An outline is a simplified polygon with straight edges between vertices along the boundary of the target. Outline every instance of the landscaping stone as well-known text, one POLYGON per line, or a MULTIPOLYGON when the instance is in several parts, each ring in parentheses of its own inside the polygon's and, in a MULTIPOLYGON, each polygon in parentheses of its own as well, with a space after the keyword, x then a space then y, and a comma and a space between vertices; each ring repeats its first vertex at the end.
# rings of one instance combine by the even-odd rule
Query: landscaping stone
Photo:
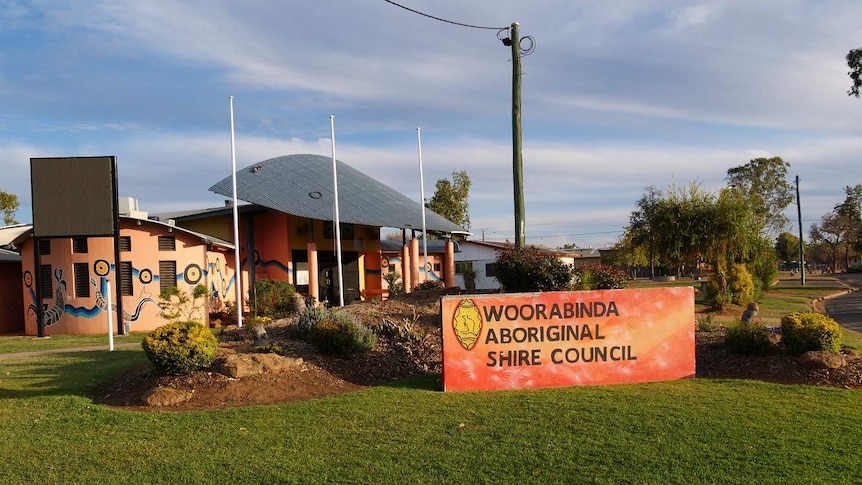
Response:
POLYGON ((848 364, 845 358, 842 354, 823 351, 808 351, 799 356, 797 360, 800 364, 807 368, 816 369, 838 369, 843 367, 848 364))
POLYGON ((177 389, 163 387, 159 387, 144 394, 143 399, 148 406, 156 407, 171 406, 188 401, 194 395, 190 392, 177 390, 177 389))
POLYGON ((303 362, 302 358, 294 358, 281 356, 273 353, 259 353, 249 354, 238 353, 226 355, 217 365, 216 369, 219 373, 232 378, 239 378, 267 373, 279 373, 299 365, 303 362))

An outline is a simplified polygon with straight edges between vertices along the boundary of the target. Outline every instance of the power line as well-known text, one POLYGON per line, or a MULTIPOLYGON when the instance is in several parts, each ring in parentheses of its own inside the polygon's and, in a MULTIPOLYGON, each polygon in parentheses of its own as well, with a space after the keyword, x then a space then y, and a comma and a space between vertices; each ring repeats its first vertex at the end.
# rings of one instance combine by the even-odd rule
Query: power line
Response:
POLYGON ((447 23, 464 27, 489 30, 497 30, 497 31, 510 29, 507 27, 494 27, 480 26, 458 22, 445 19, 428 14, 402 5, 390 0, 383 0, 386 2, 393 5, 414 13, 436 20, 447 23))

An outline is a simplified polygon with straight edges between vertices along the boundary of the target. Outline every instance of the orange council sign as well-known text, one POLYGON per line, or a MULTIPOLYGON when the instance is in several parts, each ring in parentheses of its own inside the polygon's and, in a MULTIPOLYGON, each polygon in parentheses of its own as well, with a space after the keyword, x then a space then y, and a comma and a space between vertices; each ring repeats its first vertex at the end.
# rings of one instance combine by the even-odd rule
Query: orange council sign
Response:
POLYGON ((693 377, 695 373, 695 347, 694 288, 688 287, 540 293, 448 296, 441 300, 443 324, 443 389, 449 391, 537 388, 576 385, 644 382, 693 377))

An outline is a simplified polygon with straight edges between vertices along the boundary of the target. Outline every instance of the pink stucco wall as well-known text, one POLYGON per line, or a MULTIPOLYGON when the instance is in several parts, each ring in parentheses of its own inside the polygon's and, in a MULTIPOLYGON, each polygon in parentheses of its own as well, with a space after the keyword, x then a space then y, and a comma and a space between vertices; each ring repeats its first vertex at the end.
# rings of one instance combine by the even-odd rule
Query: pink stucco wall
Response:
MULTIPOLYGON (((193 315, 195 319, 207 323, 209 304, 216 310, 227 301, 235 301, 233 253, 210 248, 200 237, 174 228, 144 220, 122 219, 121 235, 129 238, 131 250, 121 252, 120 261, 132 263, 131 295, 123 296, 124 328, 132 332, 153 330, 167 322, 160 314, 158 303, 162 280, 169 281, 174 278, 179 289, 190 293, 197 284, 204 284, 211 293, 211 298, 200 300, 199 311, 193 315), (159 236, 174 237, 175 250, 159 250, 159 236), (172 274, 160 274, 160 262, 175 262, 176 271, 172 274)), ((114 260, 113 239, 90 237, 86 253, 74 253, 71 238, 50 239, 50 254, 41 256, 41 265, 51 265, 52 295, 43 295, 43 302, 47 308, 45 334, 95 334, 107 332, 107 316, 104 298, 105 283, 109 281, 115 299, 118 273, 114 260), (89 296, 76 295, 74 263, 86 263, 89 275, 89 296)), ((25 331, 27 335, 36 335, 38 331, 36 316, 35 274, 33 256, 33 239, 28 239, 21 249, 23 277, 25 331)), ((113 330, 117 331, 117 319, 115 314, 113 330)))

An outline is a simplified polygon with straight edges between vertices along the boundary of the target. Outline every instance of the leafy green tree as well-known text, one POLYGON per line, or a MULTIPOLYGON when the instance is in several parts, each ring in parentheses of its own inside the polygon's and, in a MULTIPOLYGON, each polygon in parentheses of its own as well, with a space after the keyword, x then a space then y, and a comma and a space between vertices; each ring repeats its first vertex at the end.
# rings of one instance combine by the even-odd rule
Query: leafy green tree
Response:
POLYGON ((3 221, 5 225, 17 224, 17 222, 14 217, 17 210, 19 208, 19 204, 17 196, 0 190, 0 210, 3 214, 3 221))
MULTIPOLYGON (((727 278, 728 272, 733 264, 746 264, 758 261, 757 268, 775 265, 774 251, 768 243, 763 245, 751 207, 742 191, 730 188, 721 190, 717 195, 703 190, 696 181, 683 188, 671 187, 663 193, 651 187, 639 202, 639 206, 646 209, 632 215, 633 224, 627 230, 626 236, 636 245, 651 244, 657 259, 668 265, 678 276, 695 270, 705 263, 713 269, 715 281, 709 294, 713 295, 718 308, 731 301, 727 278), (761 256, 759 252, 767 253, 761 256)), ((753 272, 760 278, 766 278, 766 269, 753 272)))
POLYGON ((430 199, 425 202, 425 206, 440 215, 452 222, 462 227, 466 228, 470 228, 469 205, 468 201, 471 184, 470 179, 466 171, 460 170, 455 170, 452 174, 452 180, 444 179, 440 179, 436 182, 434 195, 430 199))
POLYGON ((606 258, 603 254, 602 260, 611 265, 628 269, 632 278, 638 276, 638 269, 649 265, 649 261, 646 249, 642 246, 633 243, 631 236, 629 232, 625 232, 613 246, 613 250, 606 258))
POLYGON ((846 244, 845 237, 848 231, 849 225, 845 217, 835 211, 821 216, 820 223, 812 224, 809 231, 809 236, 812 242, 828 246, 833 264, 837 268, 837 264, 839 260, 838 254, 844 249, 846 254, 846 244))
POLYGON ((753 214, 756 230, 761 233, 766 232, 774 234, 784 231, 788 224, 788 220, 783 211, 793 202, 794 195, 793 188, 787 181, 787 168, 791 165, 779 157, 753 159, 748 164, 728 169, 726 179, 727 183, 741 193, 753 214))
POLYGON ((860 97, 860 88, 862 88, 862 48, 850 50, 846 57, 847 63, 850 70, 848 74, 851 78, 853 83, 850 89, 847 93, 850 96, 860 97))
POLYGON ((787 232, 783 232, 776 238, 775 249, 778 258, 783 261, 791 261, 798 260, 799 252, 799 238, 791 233, 787 232))
POLYGON ((660 202, 664 195, 663 192, 654 186, 649 186, 642 197, 636 203, 637 208, 632 213, 630 217, 630 224, 624 237, 628 240, 632 248, 637 247, 646 248, 647 257, 650 268, 650 276, 655 278, 656 250, 656 246, 657 234, 654 227, 656 220, 656 215, 660 202))

